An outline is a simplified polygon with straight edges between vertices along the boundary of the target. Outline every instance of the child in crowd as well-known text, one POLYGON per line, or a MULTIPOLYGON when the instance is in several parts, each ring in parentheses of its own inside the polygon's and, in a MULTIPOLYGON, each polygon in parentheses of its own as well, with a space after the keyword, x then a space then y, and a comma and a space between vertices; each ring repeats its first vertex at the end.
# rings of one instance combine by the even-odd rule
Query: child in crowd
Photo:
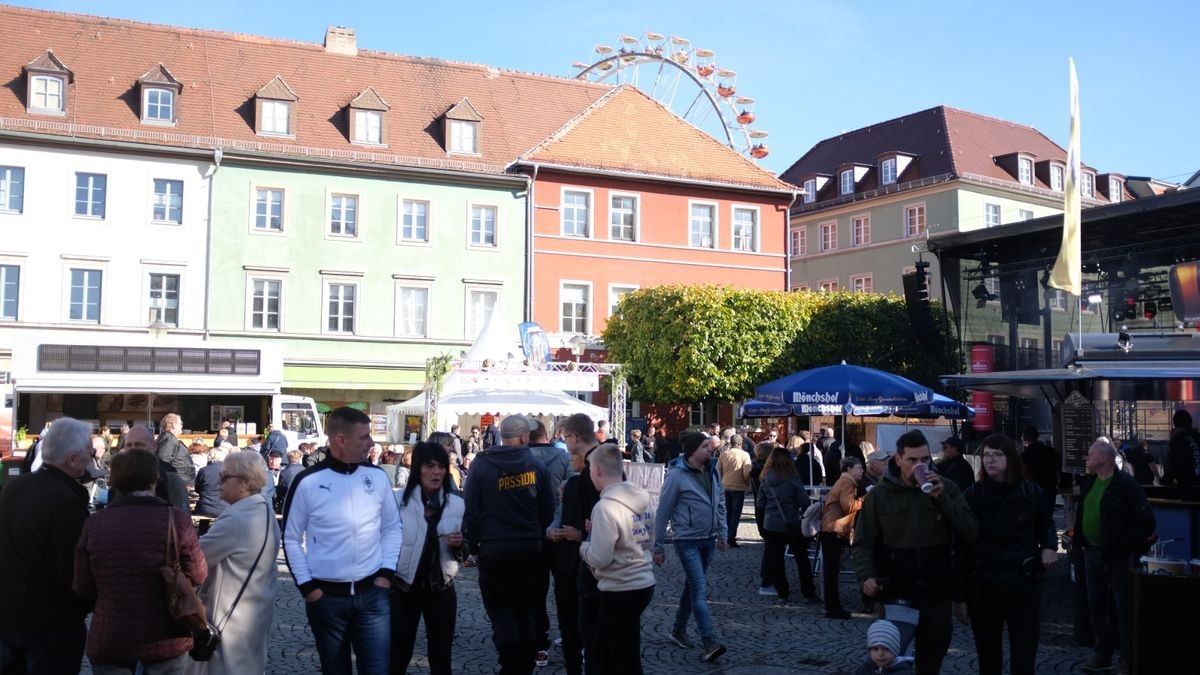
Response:
POLYGON ((901 660, 896 656, 900 650, 900 632, 894 624, 886 620, 877 620, 870 625, 867 632, 867 644, 869 652, 869 658, 858 669, 854 671, 854 675, 883 675, 910 674, 914 672, 912 661, 907 659, 901 660))

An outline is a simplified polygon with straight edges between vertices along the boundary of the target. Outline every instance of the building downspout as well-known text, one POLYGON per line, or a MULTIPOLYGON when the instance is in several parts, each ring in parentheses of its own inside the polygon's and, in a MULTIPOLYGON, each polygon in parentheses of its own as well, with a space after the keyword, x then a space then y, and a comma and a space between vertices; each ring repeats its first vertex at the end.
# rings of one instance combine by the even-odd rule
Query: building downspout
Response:
POLYGON ((793 191, 791 194, 791 199, 786 210, 785 225, 785 239, 784 243, 785 259, 785 291, 791 291, 791 264, 793 252, 790 250, 791 210, 803 191, 793 191))
POLYGON ((220 167, 223 156, 223 151, 220 147, 213 150, 213 164, 207 174, 209 194, 208 199, 206 231, 204 302, 203 311, 203 339, 208 340, 210 332, 210 303, 212 276, 211 266, 213 242, 213 223, 215 184, 215 175, 220 167))
POLYGON ((539 165, 532 165, 533 172, 531 176, 526 176, 526 194, 527 198, 526 213, 526 263, 525 267, 526 285, 524 313, 524 321, 529 322, 533 320, 532 312, 534 304, 534 280, 533 275, 534 271, 533 262, 535 199, 534 185, 538 174, 539 165))

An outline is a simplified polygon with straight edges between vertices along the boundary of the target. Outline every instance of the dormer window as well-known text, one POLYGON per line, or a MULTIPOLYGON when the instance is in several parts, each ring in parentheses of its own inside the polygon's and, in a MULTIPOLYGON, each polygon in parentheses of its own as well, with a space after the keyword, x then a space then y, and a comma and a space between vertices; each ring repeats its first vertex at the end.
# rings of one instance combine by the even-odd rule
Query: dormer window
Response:
POLYGON ((1081 174, 1081 195, 1090 198, 1094 198, 1095 196, 1094 176, 1091 173, 1083 172, 1081 174))
POLYGON ((280 77, 276 77, 256 93, 256 133, 261 135, 284 136, 296 136, 294 110, 298 97, 280 77))
POLYGON ((148 124, 175 125, 177 110, 177 100, 182 90, 182 85, 162 64, 158 64, 138 79, 138 84, 141 90, 141 122, 148 124))
POLYGON ((1064 167, 1057 165, 1050 165, 1050 186, 1053 191, 1062 192, 1064 188, 1064 167))
POLYGON ((46 51, 42 55, 25 65, 27 93, 27 111, 35 114, 64 115, 67 107, 67 88, 73 78, 73 73, 50 51, 46 51))
POLYGON ((888 185, 893 184, 897 181, 896 160, 894 157, 882 161, 880 165, 880 181, 881 185, 888 185))
POLYGON ((351 141, 356 144, 381 146, 386 144, 386 135, 385 116, 390 107, 378 94, 372 87, 369 87, 349 103, 351 141))
POLYGON ((1120 203, 1123 199, 1123 182, 1115 178, 1110 178, 1108 186, 1109 200, 1112 203, 1120 203))
POLYGON ((804 195, 803 196, 803 203, 807 204, 815 202, 817 189, 816 188, 816 179, 809 179, 804 181, 803 186, 804 195))
POLYGON ((839 177, 840 183, 840 195, 846 195, 854 193, 854 173, 853 169, 842 170, 839 177))
POLYGON ((444 115, 445 127, 446 149, 448 153, 477 155, 481 154, 479 150, 479 137, 480 125, 483 119, 470 103, 468 99, 464 98, 448 110, 444 115))
POLYGON ((1025 157, 1018 158, 1018 178, 1020 183, 1026 185, 1032 185, 1033 181, 1034 171, 1033 160, 1025 157))

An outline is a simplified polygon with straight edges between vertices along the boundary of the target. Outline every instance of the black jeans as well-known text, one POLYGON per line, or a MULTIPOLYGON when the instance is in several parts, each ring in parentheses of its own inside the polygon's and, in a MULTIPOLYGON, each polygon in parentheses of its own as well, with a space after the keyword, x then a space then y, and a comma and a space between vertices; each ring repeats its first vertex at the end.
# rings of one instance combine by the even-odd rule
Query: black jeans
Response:
POLYGON ((1131 659, 1131 571, 1137 562, 1136 553, 1118 553, 1108 556, 1099 547, 1089 547, 1084 550, 1088 602, 1095 639, 1094 651, 1096 655, 1111 659, 1114 649, 1119 646, 1122 660, 1131 659))
POLYGON ((941 671, 941 666, 950 645, 952 632, 951 614, 952 602, 948 600, 928 602, 921 605, 919 619, 915 634, 915 671, 917 675, 938 675, 941 671))
POLYGON ((12 672, 34 675, 80 672, 86 639, 85 623, 80 619, 78 626, 42 629, 19 629, 0 633, 0 652, 6 652, 12 660, 12 672))
POLYGON ((624 675, 639 675, 643 673, 641 658, 641 615, 652 600, 654 587, 627 591, 606 591, 601 593, 593 644, 604 646, 595 653, 597 670, 601 673, 618 673, 624 675))
POLYGON ((1036 585, 1021 589, 986 587, 972 587, 969 592, 968 609, 978 657, 980 675, 1001 675, 1003 668, 1003 632, 1006 624, 1009 634, 1010 667, 1011 675, 1033 675, 1039 639, 1040 621, 1040 590, 1036 585))
POLYGON ((824 607, 827 612, 843 612, 844 610, 840 595, 839 577, 841 569, 842 555, 845 548, 848 544, 847 540, 832 532, 820 532, 819 539, 821 547, 822 567, 822 588, 824 596, 824 607))
POLYGON ((738 526, 742 515, 746 494, 744 491, 736 490, 725 490, 725 499, 727 515, 727 542, 731 545, 736 543, 738 526))
POLYGON ((452 641, 455 633, 457 602, 455 589, 452 584, 444 589, 433 591, 426 589, 412 589, 406 592, 394 588, 391 598, 391 654, 390 673, 402 675, 406 673, 413 654, 418 625, 424 616, 430 672, 435 675, 449 675, 451 671, 452 641))
POLYGON ((582 640, 579 627, 579 596, 577 588, 577 577, 580 561, 578 542, 552 542, 550 546, 553 553, 551 568, 554 580, 554 593, 565 668, 568 675, 580 675, 582 671, 582 640))
MULTIPOLYGON (((766 534, 763 528, 764 518, 764 513, 756 497, 754 505, 754 512, 757 531, 762 539, 766 542, 766 534)), ((760 566, 760 587, 769 587, 772 583, 768 574, 767 556, 764 554, 761 559, 760 566)))
POLYGON ((543 540, 540 564, 538 572, 538 600, 535 617, 535 624, 536 646, 538 650, 547 650, 551 644, 549 636, 550 624, 547 606, 547 598, 549 593, 551 574, 551 568, 554 552, 552 547, 555 543, 543 540))
POLYGON ((501 675, 530 674, 535 666, 536 650, 535 619, 541 555, 539 547, 521 551, 488 552, 485 547, 478 556, 479 584, 483 603, 491 623, 493 641, 497 650, 501 675))
POLYGON ((766 579, 769 585, 774 585, 779 598, 786 601, 790 594, 790 585, 787 578, 785 559, 785 549, 790 547, 795 559, 803 597, 810 598, 816 596, 816 590, 807 549, 812 540, 799 536, 793 536, 788 533, 773 532, 764 530, 765 542, 763 560, 766 571, 766 579))
POLYGON ((601 595, 594 577, 585 563, 581 561, 578 567, 576 580, 578 597, 578 628, 584 652, 584 666, 586 675, 598 675, 604 672, 599 669, 596 658, 597 652, 607 646, 595 646, 593 642, 600 608, 600 599, 601 595))

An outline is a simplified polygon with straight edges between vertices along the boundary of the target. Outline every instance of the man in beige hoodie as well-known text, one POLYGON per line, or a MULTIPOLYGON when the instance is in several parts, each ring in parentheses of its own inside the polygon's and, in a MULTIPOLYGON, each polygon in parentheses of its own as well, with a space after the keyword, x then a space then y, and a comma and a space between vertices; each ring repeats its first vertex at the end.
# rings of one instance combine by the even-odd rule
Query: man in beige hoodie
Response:
POLYGON ((737 530, 742 515, 746 493, 749 489, 751 462, 750 456, 742 447, 741 435, 733 434, 727 448, 722 451, 718 458, 718 471, 721 477, 726 507, 726 511, 728 546, 733 547, 739 546, 736 540, 737 530))
POLYGON ((596 577, 601 596, 594 636, 585 636, 584 643, 602 646, 588 652, 589 671, 604 673, 625 673, 638 675, 642 673, 640 641, 642 614, 652 599, 655 584, 650 553, 654 538, 654 515, 650 508, 650 498, 646 491, 623 480, 622 453, 616 444, 607 443, 597 447, 589 456, 591 480, 600 491, 600 499, 593 509, 587 525, 591 536, 580 545, 580 555, 596 577))

